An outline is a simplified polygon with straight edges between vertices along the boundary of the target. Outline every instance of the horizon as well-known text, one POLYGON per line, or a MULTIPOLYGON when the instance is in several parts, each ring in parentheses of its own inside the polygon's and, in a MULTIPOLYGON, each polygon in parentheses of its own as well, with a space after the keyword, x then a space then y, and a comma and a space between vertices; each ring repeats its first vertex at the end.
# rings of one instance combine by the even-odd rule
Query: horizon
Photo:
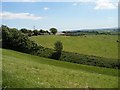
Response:
MULTIPOLYGON (((6 25, 10 27, 19 29, 24 28, 30 29, 33 30, 34 25, 36 29, 41 29, 48 30, 53 27, 58 29, 58 31, 69 30, 89 29, 110 28, 114 28, 118 27, 118 12, 117 1, 113 3, 114 2, 109 2, 111 0, 107 0, 108 2, 104 2, 107 4, 103 5, 102 6, 103 2, 98 3, 96 2, 2 2, 2 11, 0 16, 3 18, 0 18, 2 20, 2 24, 6 25), (25 6, 27 7, 24 7, 25 6)), ((101 0, 97 0, 99 1, 101 0)))
MULTIPOLYGON (((93 31, 98 30, 96 31, 101 30, 114 29, 118 29, 118 27, 104 27, 106 28, 102 27, 104 28, 88 28, 76 29, 72 29, 62 30, 58 30, 58 32, 67 31, 93 31)), ((42 29, 43 28, 37 29, 31 29, 25 28, 25 29, 30 30, 34 31, 32 30, 39 30, 37 31, 42 30, 40 29, 45 30, 49 31, 49 29, 42 29)), ((22 29, 24 29, 24 28, 11 27, 8 26, 8 25, 4 25, 10 28, 15 28, 19 30, 22 29)), ((2 23, 1 27, 3 25, 2 23)), ((56 29, 57 29, 57 28, 56 27, 56 29)))

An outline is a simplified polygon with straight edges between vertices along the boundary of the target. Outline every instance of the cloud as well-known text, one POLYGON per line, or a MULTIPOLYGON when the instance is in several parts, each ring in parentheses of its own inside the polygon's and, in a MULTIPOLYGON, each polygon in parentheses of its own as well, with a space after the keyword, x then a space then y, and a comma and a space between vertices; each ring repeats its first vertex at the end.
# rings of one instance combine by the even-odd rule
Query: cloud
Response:
MULTIPOLYGON (((2 0, 2 2, 74 2, 73 5, 73 6, 77 6, 79 2, 80 4, 80 2, 83 3, 94 3, 95 5, 94 9, 97 10, 108 10, 115 9, 119 6, 118 5, 119 0, 48 0, 50 1, 46 0, 2 0)), ((50 8, 44 8, 44 10, 48 10, 50 8)))
POLYGON ((51 8, 46 7, 42 8, 45 10, 49 10, 51 8))
POLYGON ((26 13, 19 13, 5 12, 0 12, 0 18, 5 19, 25 19, 38 20, 43 18, 44 17, 36 16, 34 14, 26 13))
POLYGON ((95 5, 94 9, 97 10, 101 10, 99 9, 104 10, 102 9, 106 10, 110 9, 108 10, 115 9, 118 7, 118 2, 117 1, 119 0, 113 1, 115 0, 78 0, 79 2, 76 2, 72 4, 75 6, 79 5, 80 2, 83 3, 94 3, 95 5))
POLYGON ((96 10, 101 9, 116 9, 117 8, 117 4, 112 2, 109 1, 111 0, 98 0, 96 3, 96 5, 94 9, 96 10))

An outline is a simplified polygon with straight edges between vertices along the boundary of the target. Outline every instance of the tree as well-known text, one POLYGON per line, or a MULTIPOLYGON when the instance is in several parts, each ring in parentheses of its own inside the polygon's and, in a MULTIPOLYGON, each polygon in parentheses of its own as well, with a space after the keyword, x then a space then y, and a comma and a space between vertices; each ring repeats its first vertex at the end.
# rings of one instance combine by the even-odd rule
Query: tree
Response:
POLYGON ((33 31, 34 35, 37 35, 35 36, 39 35, 39 31, 38 30, 35 30, 33 31))
POLYGON ((44 33, 45 31, 41 29, 39 31, 40 33, 44 33))
POLYGON ((57 29, 55 28, 51 28, 50 31, 52 33, 55 35, 57 33, 57 29))
POLYGON ((27 34, 28 32, 29 31, 25 28, 22 28, 20 31, 23 33, 27 34))
POLYGON ((34 42, 29 39, 27 35, 25 35, 20 31, 15 28, 8 28, 7 26, 3 26, 1 27, 2 29, 2 47, 4 48, 8 48, 14 50, 15 50, 26 53, 34 54, 38 53, 36 52, 40 50, 38 49, 43 47, 39 45, 39 46, 34 42))
POLYGON ((56 46, 54 48, 56 52, 61 52, 63 48, 62 42, 60 41, 56 41, 54 45, 56 46))
POLYGON ((62 42, 58 41, 56 41, 54 45, 56 46, 54 47, 55 51, 51 56, 52 60, 53 59, 59 60, 61 56, 61 54, 63 47, 62 42))
POLYGON ((32 30, 28 30, 28 35, 30 38, 33 34, 32 30))
POLYGON ((50 33, 47 29, 46 32, 46 33, 50 35, 50 33))

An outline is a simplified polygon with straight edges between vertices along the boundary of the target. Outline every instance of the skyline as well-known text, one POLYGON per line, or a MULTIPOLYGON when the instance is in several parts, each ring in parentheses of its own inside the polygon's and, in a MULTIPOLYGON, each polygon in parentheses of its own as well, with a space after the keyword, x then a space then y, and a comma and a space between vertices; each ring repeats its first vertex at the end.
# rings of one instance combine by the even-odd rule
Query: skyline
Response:
MULTIPOLYGON (((108 0, 104 3, 100 2, 93 3, 95 2, 2 2, 2 12, 0 12, 0 15, 2 20, 2 24, 7 25, 10 27, 14 27, 20 29, 22 28, 33 29, 33 25, 34 27, 35 25, 36 29, 43 29, 47 30, 53 27, 57 28, 59 31, 66 30, 88 29, 101 28, 111 28, 118 27, 118 12, 117 3, 107 2, 110 0, 108 0)), ((99 1, 101 0, 97 0, 99 1)))

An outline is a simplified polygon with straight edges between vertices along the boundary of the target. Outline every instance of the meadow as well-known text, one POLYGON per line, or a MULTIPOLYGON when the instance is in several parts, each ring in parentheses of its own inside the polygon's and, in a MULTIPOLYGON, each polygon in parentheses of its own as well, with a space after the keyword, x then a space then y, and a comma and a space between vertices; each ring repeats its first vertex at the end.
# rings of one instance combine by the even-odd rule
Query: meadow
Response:
POLYGON ((3 83, 3 87, 8 88, 10 87, 15 88, 28 88, 26 87, 33 88, 79 88, 88 88, 86 87, 95 88, 117 88, 118 86, 118 79, 117 74, 118 76, 118 70, 114 69, 106 68, 91 66, 84 65, 71 63, 67 62, 58 61, 50 59, 40 57, 14 51, 12 50, 2 49, 2 66, 3 83))
POLYGON ((54 48, 54 44, 56 41, 60 41, 62 42, 64 47, 63 50, 65 51, 78 53, 88 55, 100 56, 101 57, 110 58, 117 59, 118 57, 118 44, 117 39, 118 41, 118 36, 116 35, 93 35, 77 36, 66 36, 52 35, 48 35, 42 36, 42 35, 40 36, 32 36, 30 39, 43 46, 49 48, 54 48))
POLYGON ((71 37, 71 36, 50 35, 46 35, 27 37, 27 35, 16 29, 9 29, 8 27, 4 26, 3 25, 3 29, 2 33, 3 37, 2 40, 2 44, 4 49, 0 49, 1 50, 3 51, 0 55, 2 55, 2 87, 5 88, 117 88, 118 86, 118 69, 117 69, 119 64, 116 60, 117 56, 117 36, 103 35, 97 35, 75 36, 71 37), (56 55, 54 48, 54 43, 58 40, 60 40, 63 44, 64 48, 60 55, 59 59, 55 59, 56 55), (103 57, 108 57, 106 58, 101 58, 103 57), (114 54, 116 54, 116 58, 115 56, 114 54), (100 57, 95 57, 98 56, 100 57), (114 58, 116 59, 111 59, 114 58))

